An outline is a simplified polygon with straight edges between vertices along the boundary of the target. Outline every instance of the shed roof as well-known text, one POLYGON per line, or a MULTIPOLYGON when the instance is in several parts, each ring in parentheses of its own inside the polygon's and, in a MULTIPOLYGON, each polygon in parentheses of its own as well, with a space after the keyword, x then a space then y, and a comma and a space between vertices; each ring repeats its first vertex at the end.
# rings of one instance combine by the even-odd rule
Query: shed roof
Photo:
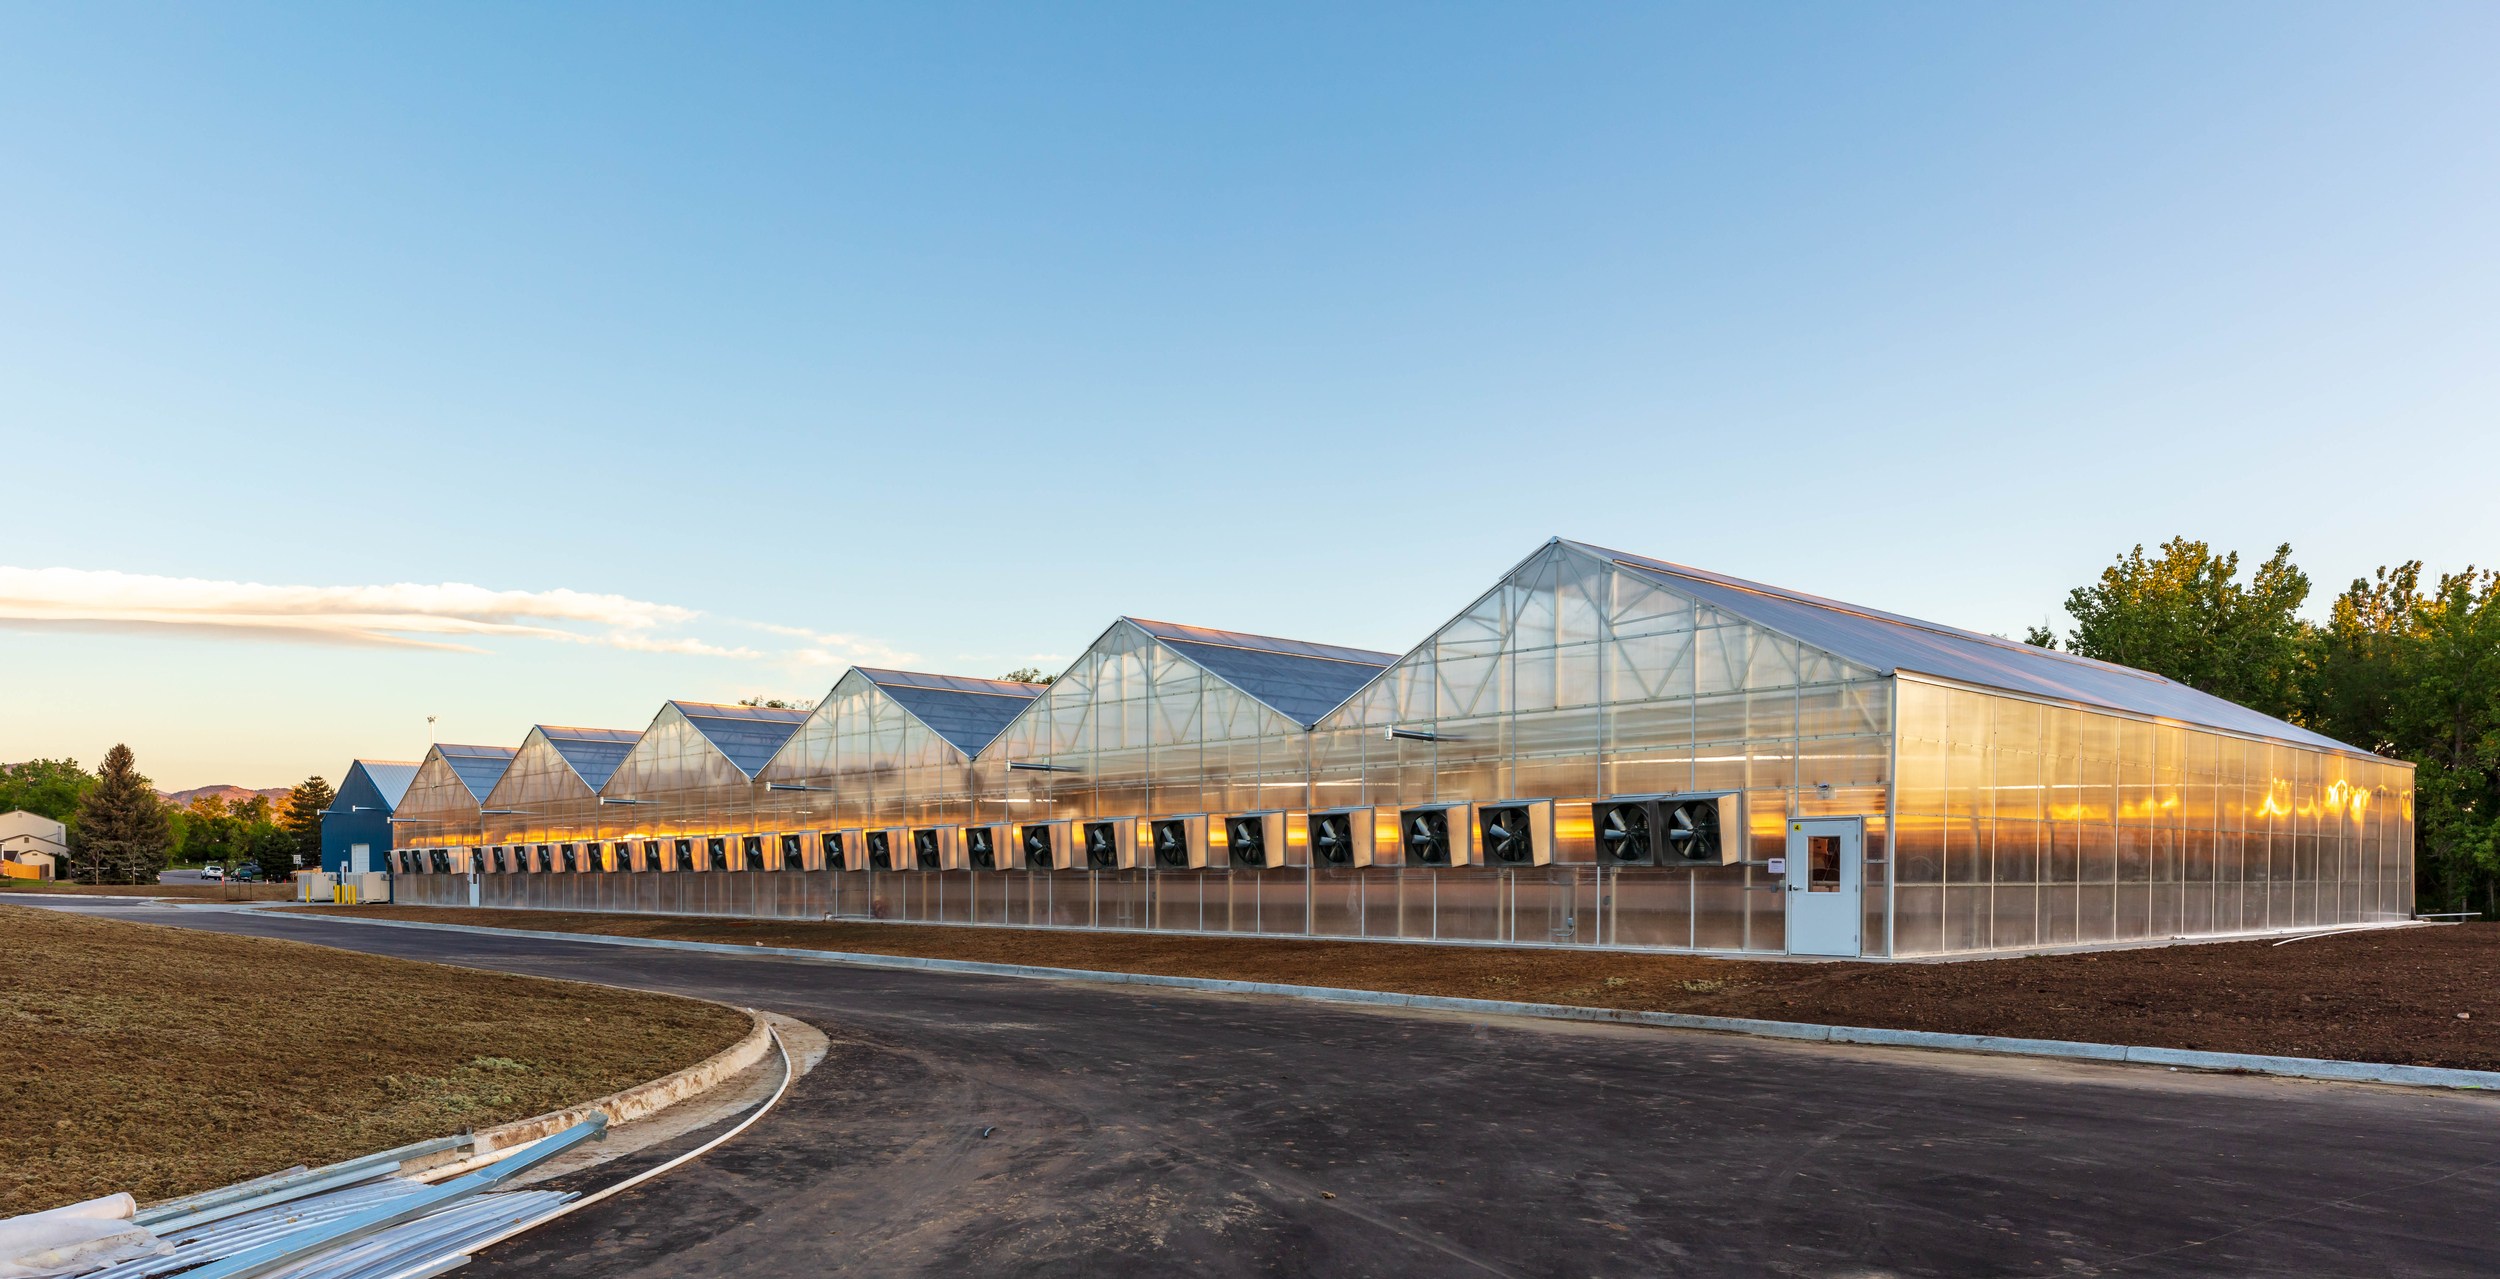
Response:
POLYGON ((1891 674, 1923 674, 1957 682, 2088 705, 2357 755, 2366 751, 2155 674, 2040 647, 1813 596, 1623 552, 1575 543, 1583 550, 1660 581, 1663 585, 1837 656, 1891 674))
POLYGON ((363 770, 390 809, 397 810, 420 766, 418 762, 358 759, 350 766, 363 770))

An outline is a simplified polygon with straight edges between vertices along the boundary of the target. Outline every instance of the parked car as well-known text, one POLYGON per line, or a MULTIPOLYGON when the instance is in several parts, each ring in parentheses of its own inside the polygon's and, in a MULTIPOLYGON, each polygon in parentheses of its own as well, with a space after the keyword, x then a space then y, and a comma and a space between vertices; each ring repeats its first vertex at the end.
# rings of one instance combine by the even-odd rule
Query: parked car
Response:
POLYGON ((201 879, 209 881, 222 881, 226 878, 223 866, 219 865, 205 865, 199 872, 201 879))
POLYGON ((237 868, 232 877, 235 882, 256 882, 260 877, 257 866, 247 863, 237 868))

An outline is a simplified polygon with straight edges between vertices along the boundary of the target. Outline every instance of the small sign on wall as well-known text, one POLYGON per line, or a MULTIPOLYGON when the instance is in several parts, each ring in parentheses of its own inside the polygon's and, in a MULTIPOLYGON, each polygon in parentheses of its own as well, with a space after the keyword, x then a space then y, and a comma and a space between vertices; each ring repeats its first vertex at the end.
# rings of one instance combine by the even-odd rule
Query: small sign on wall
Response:
POLYGON ((1774 875, 1781 875, 1785 873, 1785 858, 1770 858, 1767 862, 1767 872, 1774 875))

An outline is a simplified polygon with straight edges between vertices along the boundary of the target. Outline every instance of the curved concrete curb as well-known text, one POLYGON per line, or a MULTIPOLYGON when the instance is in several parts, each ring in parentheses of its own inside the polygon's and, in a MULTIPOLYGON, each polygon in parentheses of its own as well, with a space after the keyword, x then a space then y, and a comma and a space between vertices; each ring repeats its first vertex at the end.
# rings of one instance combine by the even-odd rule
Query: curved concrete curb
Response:
POLYGON ((2123 1063, 2325 1080, 2473 1090, 2500 1090, 2500 1072, 2093 1043, 1887 1029, 1382 992, 1336 988, 775 947, 752 946, 318 914, 298 916, 366 925, 508 936, 738 956, 766 956, 818 963, 977 975, 1159 987, 1467 1014, 1639 1025, 1796 1040, 2123 1063))
POLYGON ((611 1126, 641 1118, 713 1088, 753 1066, 771 1051, 771 1039, 765 1018, 749 1009, 750 1029, 737 1043, 690 1067, 582 1104, 478 1131, 474 1135, 469 1157, 481 1156, 569 1129, 595 1113, 604 1114, 611 1126))

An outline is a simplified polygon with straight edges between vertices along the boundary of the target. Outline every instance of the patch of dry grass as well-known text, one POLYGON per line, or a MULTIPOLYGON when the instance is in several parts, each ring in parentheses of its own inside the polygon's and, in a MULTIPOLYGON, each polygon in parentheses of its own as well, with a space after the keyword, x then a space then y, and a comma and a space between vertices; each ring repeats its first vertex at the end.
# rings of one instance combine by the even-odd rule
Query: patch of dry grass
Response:
POLYGON ((378 957, 291 942, 164 928, 0 904, 0 953, 10 965, 0 999, 0 1217, 127 1189, 146 1202, 215 1187, 299 1163, 314 1165, 573 1105, 680 1069, 731 1045, 749 1026, 742 1013, 700 1001, 378 957))

